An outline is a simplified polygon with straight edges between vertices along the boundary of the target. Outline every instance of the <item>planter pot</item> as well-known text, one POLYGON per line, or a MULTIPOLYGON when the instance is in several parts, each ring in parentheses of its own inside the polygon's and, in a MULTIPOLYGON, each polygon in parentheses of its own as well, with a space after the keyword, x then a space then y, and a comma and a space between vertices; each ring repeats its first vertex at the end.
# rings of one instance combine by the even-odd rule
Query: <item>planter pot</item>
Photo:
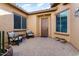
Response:
POLYGON ((13 54, 13 50, 11 46, 7 47, 6 52, 1 56, 12 56, 13 54))

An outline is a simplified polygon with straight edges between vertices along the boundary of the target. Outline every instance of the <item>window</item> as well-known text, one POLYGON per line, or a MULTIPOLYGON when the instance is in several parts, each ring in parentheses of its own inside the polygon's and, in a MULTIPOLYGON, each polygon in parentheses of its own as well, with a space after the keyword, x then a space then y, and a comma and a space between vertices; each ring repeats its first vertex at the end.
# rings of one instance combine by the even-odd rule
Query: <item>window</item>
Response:
POLYGON ((67 10, 60 13, 59 12, 56 16, 56 31, 59 32, 67 32, 67 15, 68 11, 67 10))
POLYGON ((22 29, 26 29, 26 18, 22 17, 22 29))
POLYGON ((56 31, 59 32, 60 32, 60 17, 59 13, 56 17, 56 31))
POLYGON ((60 14, 61 16, 61 32, 67 32, 67 11, 65 11, 60 14))
POLYGON ((26 29, 26 18, 24 18, 24 17, 17 14, 14 14, 14 29, 26 29))
POLYGON ((21 16, 14 14, 14 29, 20 29, 21 28, 20 24, 21 26, 21 16))

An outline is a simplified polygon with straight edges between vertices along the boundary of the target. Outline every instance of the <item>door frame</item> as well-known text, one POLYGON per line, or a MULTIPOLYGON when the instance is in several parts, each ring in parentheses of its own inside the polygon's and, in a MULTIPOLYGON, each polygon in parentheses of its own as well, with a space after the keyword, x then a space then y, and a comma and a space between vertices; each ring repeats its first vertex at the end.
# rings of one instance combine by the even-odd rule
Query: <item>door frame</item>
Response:
MULTIPOLYGON (((46 20, 47 22, 47 28, 48 29, 49 29, 48 24, 48 17, 42 17, 41 20, 41 38, 42 36, 43 38, 42 29, 42 20, 46 20)), ((47 36, 44 36, 44 37, 48 37, 48 34, 49 31, 47 30, 47 35, 47 36)))
POLYGON ((46 14, 48 15, 42 15, 37 17, 37 36, 41 37, 41 18, 44 18, 42 17, 47 18, 48 18, 48 37, 50 37, 51 27, 50 28, 51 24, 51 14, 46 14))

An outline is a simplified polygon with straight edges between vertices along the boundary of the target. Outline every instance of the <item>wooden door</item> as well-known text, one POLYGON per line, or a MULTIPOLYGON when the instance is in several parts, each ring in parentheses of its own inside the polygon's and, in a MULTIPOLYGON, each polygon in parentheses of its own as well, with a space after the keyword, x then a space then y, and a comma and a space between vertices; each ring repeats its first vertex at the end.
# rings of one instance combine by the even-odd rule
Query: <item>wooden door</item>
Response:
POLYGON ((41 36, 44 37, 48 37, 48 18, 41 18, 41 36))

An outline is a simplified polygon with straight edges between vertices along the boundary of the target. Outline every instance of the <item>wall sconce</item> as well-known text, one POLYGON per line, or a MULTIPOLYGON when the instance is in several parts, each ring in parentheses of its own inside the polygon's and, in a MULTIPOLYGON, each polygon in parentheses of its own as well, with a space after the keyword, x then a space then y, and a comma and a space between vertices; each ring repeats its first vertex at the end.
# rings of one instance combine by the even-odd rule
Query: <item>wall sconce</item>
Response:
POLYGON ((78 17, 79 17, 79 8, 76 8, 75 11, 75 16, 78 17))

